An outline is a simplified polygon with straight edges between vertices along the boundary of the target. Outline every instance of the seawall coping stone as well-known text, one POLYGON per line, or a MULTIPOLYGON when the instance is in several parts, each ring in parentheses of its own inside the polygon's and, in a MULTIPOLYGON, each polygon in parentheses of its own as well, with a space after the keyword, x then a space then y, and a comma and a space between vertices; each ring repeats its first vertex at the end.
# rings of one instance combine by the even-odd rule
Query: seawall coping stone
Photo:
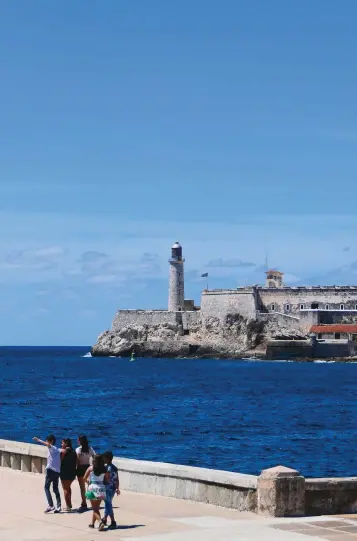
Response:
POLYGON ((357 489, 357 477, 348 477, 346 478, 307 478, 305 481, 305 489, 308 491, 317 491, 334 490, 341 491, 342 488, 346 490, 353 490, 357 489))
POLYGON ((164 463, 160 463, 130 459, 114 458, 115 465, 122 471, 158 476, 171 477, 178 479, 196 481, 220 485, 224 485, 238 488, 253 489, 257 489, 257 476, 232 472, 217 470, 164 463))
POLYGON ((262 479, 279 478, 288 478, 293 477, 300 476, 300 474, 297 470, 293 469, 283 466, 280 465, 275 467, 267 469, 262 471, 260 478, 262 479))
POLYGON ((37 444, 31 444, 19 442, 14 442, 6 440, 0 440, 0 452, 6 452, 14 454, 23 455, 28 455, 36 457, 47 458, 47 449, 37 444))
MULTIPOLYGON (((232 472, 180 465, 168 463, 145 461, 115 457, 114 462, 121 471, 125 472, 143 474, 151 476, 169 477, 177 479, 188 480, 244 489, 251 489, 255 490, 257 487, 257 476, 232 472)), ((37 444, 33 444, 4 440, 0 440, 0 452, 18 456, 23 455, 43 459, 47 457, 47 449, 43 446, 37 444)))

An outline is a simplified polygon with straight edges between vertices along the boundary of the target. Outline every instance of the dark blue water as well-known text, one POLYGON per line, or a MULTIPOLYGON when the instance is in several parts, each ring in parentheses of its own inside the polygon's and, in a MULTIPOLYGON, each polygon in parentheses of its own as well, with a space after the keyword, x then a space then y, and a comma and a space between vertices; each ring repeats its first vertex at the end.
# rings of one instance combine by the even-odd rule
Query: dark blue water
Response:
POLYGON ((59 438, 66 436, 74 438, 82 431, 87 434, 97 452, 110 448, 118 456, 191 465, 257 474, 262 469, 280 464, 298 468, 305 476, 344 476, 357 474, 356 437, 357 397, 357 364, 315 364, 241 361, 142 359, 130 363, 127 359, 82 357, 89 348, 0 348, 0 363, 2 379, 0 389, 0 438, 27 441, 35 435, 42 437, 52 431, 59 438))

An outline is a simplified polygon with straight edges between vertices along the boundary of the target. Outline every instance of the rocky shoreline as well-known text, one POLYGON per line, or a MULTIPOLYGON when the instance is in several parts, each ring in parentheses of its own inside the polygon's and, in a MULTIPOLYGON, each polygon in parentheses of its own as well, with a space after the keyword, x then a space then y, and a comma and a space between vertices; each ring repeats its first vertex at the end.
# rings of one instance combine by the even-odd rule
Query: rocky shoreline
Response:
MULTIPOLYGON (((194 358, 209 359, 254 359, 264 361, 269 360, 266 354, 266 345, 271 336, 271 330, 268 326, 254 320, 245 320, 241 318, 230 318, 223 328, 215 325, 214 322, 204 328, 197 326, 189 336, 182 335, 182 331, 178 325, 171 324, 149 325, 129 325, 117 331, 109 330, 102 333, 91 349, 91 356, 96 357, 129 357, 133 352, 137 357, 160 358, 173 358, 190 359, 194 358)), ((332 357, 323 359, 324 362, 357 362, 357 357, 332 357)), ((295 356, 285 359, 297 362, 315 362, 320 360, 312 357, 295 356)))
POLYGON ((189 342, 183 339, 169 340, 140 340, 140 339, 128 341, 124 340, 116 333, 110 331, 106 331, 100 335, 96 344, 91 349, 92 356, 102 357, 109 356, 128 357, 134 352, 136 356, 144 357, 187 358, 235 358, 239 359, 243 358, 252 357, 261 358, 266 356, 264 350, 258 351, 247 350, 241 351, 233 350, 220 344, 202 343, 195 343, 189 342))
POLYGON ((190 335, 184 335, 180 325, 167 323, 155 325, 128 325, 116 331, 112 330, 103 332, 98 338, 97 342, 91 349, 92 356, 129 356, 134 352, 137 356, 146 357, 182 357, 242 358, 252 356, 261 357, 265 355, 265 340, 262 334, 263 326, 255 320, 248 321, 240 317, 229 320, 223 328, 211 321, 204 329, 200 324, 190 330, 190 335))

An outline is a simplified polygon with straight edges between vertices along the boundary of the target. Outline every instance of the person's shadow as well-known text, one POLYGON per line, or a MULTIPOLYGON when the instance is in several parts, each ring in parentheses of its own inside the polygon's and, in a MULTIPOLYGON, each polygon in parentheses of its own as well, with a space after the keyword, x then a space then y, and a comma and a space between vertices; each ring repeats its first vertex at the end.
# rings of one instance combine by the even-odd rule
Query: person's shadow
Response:
MULTIPOLYGON (((133 525, 117 525, 115 529, 116 530, 126 530, 138 528, 143 527, 145 527, 145 525, 140 524, 137 524, 133 525)), ((107 527, 104 531, 103 529, 104 532, 115 531, 113 530, 112 530, 107 527)))

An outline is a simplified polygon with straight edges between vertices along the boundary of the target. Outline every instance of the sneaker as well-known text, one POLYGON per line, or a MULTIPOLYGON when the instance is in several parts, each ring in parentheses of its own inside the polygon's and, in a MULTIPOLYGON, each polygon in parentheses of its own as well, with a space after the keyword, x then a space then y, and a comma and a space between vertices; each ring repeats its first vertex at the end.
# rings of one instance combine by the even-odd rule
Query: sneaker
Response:
POLYGON ((105 522, 101 521, 98 528, 99 531, 103 531, 104 530, 106 526, 105 522))
POLYGON ((114 522, 112 522, 108 528, 110 530, 115 530, 117 528, 117 524, 114 520, 114 522))
POLYGON ((54 511, 54 513, 61 513, 61 506, 57 506, 54 511))
POLYGON ((44 512, 47 513, 49 513, 55 511, 55 508, 51 506, 48 506, 44 512))

